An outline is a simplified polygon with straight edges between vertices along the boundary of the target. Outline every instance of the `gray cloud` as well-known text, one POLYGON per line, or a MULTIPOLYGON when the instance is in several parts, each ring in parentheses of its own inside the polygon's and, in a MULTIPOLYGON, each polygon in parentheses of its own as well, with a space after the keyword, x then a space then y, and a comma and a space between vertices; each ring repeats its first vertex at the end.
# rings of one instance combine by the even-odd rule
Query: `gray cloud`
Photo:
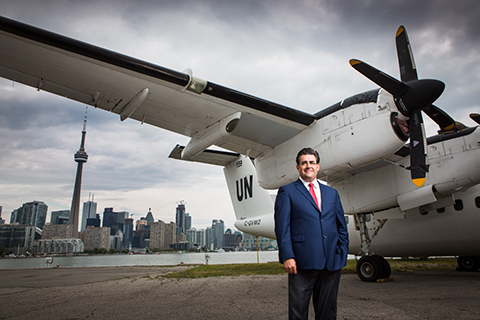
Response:
MULTIPOLYGON (((313 113, 358 92, 372 89, 376 86, 352 69, 347 62, 352 58, 361 59, 398 78, 394 37, 399 24, 408 29, 420 76, 443 80, 448 86, 437 104, 452 115, 468 124, 468 113, 480 109, 477 96, 480 81, 478 64, 480 4, 476 1, 377 1, 220 1, 125 1, 110 1, 0 1, 0 13, 11 18, 180 71, 191 67, 196 76, 298 109, 313 113)), ((233 224, 234 216, 221 168, 169 160, 167 156, 175 145, 188 143, 187 138, 129 120, 121 123, 116 115, 89 108, 87 150, 90 157, 84 168, 83 202, 92 191, 101 211, 110 206, 144 215, 152 206, 156 219, 173 220, 176 201, 187 200, 187 209, 203 228, 214 218, 224 219, 229 227, 233 224)), ((52 210, 69 208, 76 166, 72 156, 78 150, 85 106, 29 88, 0 79, 0 202, 7 217, 12 210, 33 199, 45 201, 52 210)))

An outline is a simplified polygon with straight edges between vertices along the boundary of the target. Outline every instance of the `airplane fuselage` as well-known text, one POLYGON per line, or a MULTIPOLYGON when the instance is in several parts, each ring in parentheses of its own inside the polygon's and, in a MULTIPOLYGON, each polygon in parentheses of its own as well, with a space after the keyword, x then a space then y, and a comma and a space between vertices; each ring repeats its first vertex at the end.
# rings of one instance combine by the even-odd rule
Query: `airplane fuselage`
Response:
MULTIPOLYGON (((480 225, 480 185, 476 185, 464 192, 459 192, 454 194, 456 202, 454 206, 449 206, 420 213, 418 208, 407 210, 404 218, 389 219, 378 233, 370 245, 370 253, 390 257, 403 257, 412 256, 416 257, 439 256, 471 256, 480 255, 480 232, 478 232, 480 225)), ((354 218, 350 215, 348 225, 350 244, 349 251, 351 255, 360 252, 361 246, 359 232, 356 228, 354 218)), ((367 224, 370 233, 374 233, 379 224, 374 213, 367 224)))

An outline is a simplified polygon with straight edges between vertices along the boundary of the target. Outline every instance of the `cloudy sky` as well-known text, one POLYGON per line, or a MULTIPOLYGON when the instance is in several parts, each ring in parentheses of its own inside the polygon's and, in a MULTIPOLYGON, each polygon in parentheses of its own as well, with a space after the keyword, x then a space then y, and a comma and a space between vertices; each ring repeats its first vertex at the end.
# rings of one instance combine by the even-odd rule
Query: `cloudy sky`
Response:
MULTIPOLYGON (((412 44, 419 77, 438 79, 445 82, 447 88, 436 104, 456 119, 470 126, 475 124, 467 116, 472 112, 480 112, 478 93, 480 86, 480 2, 474 0, 330 1, 326 0, 284 1, 176 1, 22 1, 0 0, 0 14, 10 18, 179 71, 191 68, 196 76, 247 93, 311 113, 316 112, 354 94, 375 88, 374 84, 350 67, 348 60, 352 58, 360 59, 398 78, 398 68, 395 45, 395 33, 400 24, 405 26, 412 44)), ((88 201, 90 192, 98 204, 97 212, 101 213, 105 207, 129 211, 137 220, 152 208, 155 219, 174 221, 176 204, 183 199, 197 229, 210 226, 212 219, 223 219, 228 227, 233 227, 234 214, 221 167, 170 160, 167 156, 176 144, 186 145, 188 138, 130 120, 120 122, 118 116, 88 107, 88 118, 86 150, 90 158, 84 167, 82 201, 88 201)), ((0 204, 3 208, 2 217, 9 222, 10 212, 26 202, 37 200, 46 202, 50 210, 70 209, 76 166, 72 156, 79 148, 85 110, 83 105, 0 78, 0 204)), ((435 134, 436 126, 425 117, 428 134, 435 134)))

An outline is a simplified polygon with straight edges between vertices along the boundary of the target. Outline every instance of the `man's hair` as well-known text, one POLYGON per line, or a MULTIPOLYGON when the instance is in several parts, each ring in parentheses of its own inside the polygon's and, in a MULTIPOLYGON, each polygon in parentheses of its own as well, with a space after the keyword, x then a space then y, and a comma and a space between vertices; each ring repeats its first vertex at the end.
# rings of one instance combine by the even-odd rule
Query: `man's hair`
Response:
POLYGON ((301 155, 314 155, 316 158, 317 165, 320 161, 320 158, 318 152, 312 148, 308 147, 306 148, 304 148, 298 152, 296 159, 296 164, 299 165, 301 155))

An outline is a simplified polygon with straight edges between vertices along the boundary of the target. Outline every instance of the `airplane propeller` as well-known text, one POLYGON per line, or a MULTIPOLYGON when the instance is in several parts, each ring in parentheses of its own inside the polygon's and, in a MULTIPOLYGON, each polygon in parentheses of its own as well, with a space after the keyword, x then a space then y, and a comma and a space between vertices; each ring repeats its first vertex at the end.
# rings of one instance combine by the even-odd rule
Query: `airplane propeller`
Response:
POLYGON ((418 79, 417 73, 412 51, 406 31, 404 27, 400 26, 396 34, 396 42, 398 59, 401 77, 400 81, 381 71, 359 60, 354 59, 350 60, 351 66, 369 79, 388 92, 393 95, 395 103, 399 111, 405 116, 409 118, 408 122, 410 133, 410 168, 412 181, 419 187, 422 186, 426 179, 429 167, 427 159, 425 131, 421 112, 422 110, 438 124, 442 130, 448 131, 455 127, 455 121, 440 109, 432 104, 443 92, 445 87, 444 83, 438 80, 426 79, 418 79))

